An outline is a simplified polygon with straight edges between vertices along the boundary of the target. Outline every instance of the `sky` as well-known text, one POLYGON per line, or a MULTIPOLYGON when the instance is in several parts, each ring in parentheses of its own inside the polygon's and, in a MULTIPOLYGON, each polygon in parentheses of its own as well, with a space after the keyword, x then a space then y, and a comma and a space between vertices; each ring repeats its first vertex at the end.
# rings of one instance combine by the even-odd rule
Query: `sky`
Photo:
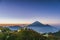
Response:
POLYGON ((26 1, 22 0, 18 1, 20 0, 7 0, 9 1, 5 0, 0 0, 0 24, 12 24, 10 23, 16 24, 14 23, 23 24, 27 24, 31 23, 35 21, 38 21, 44 24, 59 24, 60 26, 60 1, 54 0, 56 1, 48 1, 44 0, 42 1, 40 0, 41 1, 37 0, 33 1, 35 0, 24 0, 26 1))

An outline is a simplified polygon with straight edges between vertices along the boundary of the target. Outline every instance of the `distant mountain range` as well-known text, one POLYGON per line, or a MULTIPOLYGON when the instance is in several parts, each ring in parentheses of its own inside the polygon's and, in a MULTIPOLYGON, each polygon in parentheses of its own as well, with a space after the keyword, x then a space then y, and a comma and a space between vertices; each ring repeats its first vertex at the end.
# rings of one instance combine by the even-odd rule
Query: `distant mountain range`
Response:
POLYGON ((45 26, 52 26, 47 24, 46 25, 39 22, 40 21, 35 21, 35 22, 27 26, 32 26, 36 27, 36 26, 40 27, 45 26))
MULTIPOLYGON (((57 32, 59 30, 57 28, 52 26, 48 24, 47 25, 43 24, 38 21, 36 21, 33 23, 28 25, 27 28, 29 28, 41 33, 45 33, 52 32, 57 32)), ((9 29, 14 30, 22 29, 21 28, 22 26, 9 26, 9 29)), ((24 28, 25 27, 23 27, 23 28, 24 28)))
POLYGON ((23 27, 19 26, 9 26, 8 28, 11 30, 17 30, 23 27))
POLYGON ((29 28, 35 30, 35 31, 44 33, 47 32, 47 33, 50 32, 54 32, 58 31, 58 29, 48 24, 47 25, 43 24, 38 21, 35 21, 35 22, 27 26, 29 28))

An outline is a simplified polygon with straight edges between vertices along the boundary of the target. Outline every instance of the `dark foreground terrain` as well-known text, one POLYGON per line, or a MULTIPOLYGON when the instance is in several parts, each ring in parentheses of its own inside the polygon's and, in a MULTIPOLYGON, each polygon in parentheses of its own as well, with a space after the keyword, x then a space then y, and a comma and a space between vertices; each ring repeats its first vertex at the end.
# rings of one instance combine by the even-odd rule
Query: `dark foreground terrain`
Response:
POLYGON ((55 33, 46 33, 42 34, 35 31, 31 29, 28 29, 26 28, 15 31, 11 31, 10 29, 6 28, 0 27, 0 40, 60 40, 59 36, 60 38, 60 31, 55 33), (47 34, 48 34, 48 35, 47 36, 47 34))

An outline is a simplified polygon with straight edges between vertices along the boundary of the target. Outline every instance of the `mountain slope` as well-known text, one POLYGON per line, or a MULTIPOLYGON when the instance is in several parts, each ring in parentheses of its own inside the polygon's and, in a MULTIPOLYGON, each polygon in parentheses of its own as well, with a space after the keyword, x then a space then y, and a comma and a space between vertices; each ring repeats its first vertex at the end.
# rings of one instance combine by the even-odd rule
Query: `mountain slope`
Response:
POLYGON ((45 25, 37 21, 33 23, 29 25, 28 24, 28 28, 35 30, 35 31, 44 33, 47 32, 47 33, 50 32, 54 32, 58 31, 58 29, 52 26, 47 24, 48 25, 45 25))
POLYGON ((43 24, 38 21, 35 21, 35 22, 27 26, 35 26, 33 27, 37 26, 41 27, 42 26, 51 26, 47 24, 48 25, 43 24))
POLYGON ((43 24, 38 21, 35 22, 27 26, 45 26, 43 24))

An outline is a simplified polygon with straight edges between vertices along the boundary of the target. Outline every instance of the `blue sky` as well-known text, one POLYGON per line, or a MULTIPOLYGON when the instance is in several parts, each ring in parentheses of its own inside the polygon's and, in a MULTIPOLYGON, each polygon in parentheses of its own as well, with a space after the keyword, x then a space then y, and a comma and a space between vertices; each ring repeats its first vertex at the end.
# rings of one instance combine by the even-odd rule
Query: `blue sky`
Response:
POLYGON ((39 21, 45 24, 60 24, 60 2, 58 1, 40 1, 34 0, 36 1, 0 1, 0 23, 31 23, 35 21, 39 21))

